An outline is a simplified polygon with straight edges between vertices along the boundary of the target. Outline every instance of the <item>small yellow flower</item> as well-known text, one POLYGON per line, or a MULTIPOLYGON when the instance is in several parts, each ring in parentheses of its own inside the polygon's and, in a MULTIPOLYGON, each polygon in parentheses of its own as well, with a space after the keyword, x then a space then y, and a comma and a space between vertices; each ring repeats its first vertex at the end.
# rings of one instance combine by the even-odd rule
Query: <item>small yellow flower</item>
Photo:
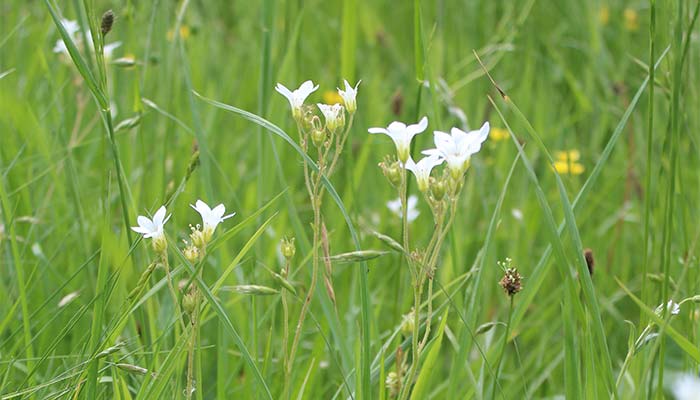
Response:
POLYGON ((324 103, 331 105, 336 104, 342 104, 343 100, 339 93, 336 91, 332 91, 328 90, 330 91, 325 91, 322 96, 323 98, 324 103))
POLYGON ((610 10, 608 6, 609 5, 603 5, 599 10, 598 14, 598 18, 601 25, 606 26, 609 22, 610 14, 610 10))
MULTIPOLYGON (((179 35, 181 39, 186 40, 190 35, 190 30, 189 26, 185 25, 181 25, 179 31, 179 35)), ((167 32, 167 37, 168 41, 172 41, 174 37, 174 31, 175 30, 171 29, 167 32)))
POLYGON ((494 127, 491 130, 490 135, 491 139, 497 142, 499 141, 506 140, 510 136, 508 131, 502 128, 494 127))
POLYGON ((555 157, 554 168, 559 174, 580 175, 585 171, 585 167, 577 161, 581 160, 580 159, 580 152, 577 150, 571 150, 567 151, 559 151, 555 153, 555 157))
POLYGON ((623 13, 624 21, 624 28, 629 31, 635 31, 639 29, 639 20, 637 11, 631 8, 626 8, 623 13))

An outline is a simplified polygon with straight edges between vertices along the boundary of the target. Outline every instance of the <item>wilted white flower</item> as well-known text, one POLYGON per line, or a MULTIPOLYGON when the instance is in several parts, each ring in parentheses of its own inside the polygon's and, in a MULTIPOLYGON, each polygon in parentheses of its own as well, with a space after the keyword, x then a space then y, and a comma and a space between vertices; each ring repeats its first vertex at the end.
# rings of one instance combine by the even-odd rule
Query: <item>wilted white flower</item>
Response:
POLYGON ((676 400, 700 400, 700 378, 691 374, 683 374, 676 378, 671 387, 672 392, 676 400))
POLYGON ((315 86, 311 80, 307 80, 301 84, 299 88, 293 91, 291 91, 286 87, 280 83, 274 88, 281 94, 288 99, 291 107, 294 118, 297 119, 301 117, 302 113, 301 109, 306 99, 310 94, 318 89, 318 85, 315 86))
MULTIPOLYGON (((407 218, 408 222, 412 222, 419 216, 420 212, 416 207, 418 202, 418 198, 414 195, 410 195, 407 200, 407 218)), ((387 207, 396 215, 400 218, 402 218, 402 209, 401 198, 396 199, 387 202, 387 207)))
POLYGON ((341 90, 340 88, 337 88, 339 94, 343 100, 343 103, 348 113, 353 114, 356 110, 356 101, 357 89, 362 80, 358 81, 354 88, 352 87, 347 80, 344 80, 345 90, 341 90))
MULTIPOLYGON (((667 311, 672 315, 678 315, 680 312, 680 306, 677 302, 676 304, 672 299, 667 302, 666 307, 667 311)), ((663 304, 662 304, 657 307, 655 311, 657 315, 661 315, 663 311, 663 304)))
POLYGON ((387 128, 378 128, 380 127, 370 128, 368 131, 373 134, 383 133, 391 137, 395 144, 397 151, 398 159, 404 164, 406 163, 409 157, 411 142, 414 136, 422 132, 427 128, 428 122, 427 117, 423 117, 417 124, 407 125, 401 122, 396 121, 391 123, 387 128))
POLYGON ((343 106, 340 104, 326 105, 328 104, 316 104, 324 116, 326 123, 326 127, 330 132, 334 132, 340 127, 344 126, 344 118, 343 106))
POLYGON ((167 242, 165 238, 163 226, 167 222, 171 215, 166 216, 166 210, 165 206, 161 206, 156 212, 152 219, 141 215, 137 217, 138 227, 132 227, 131 229, 136 232, 142 234, 144 238, 152 238, 153 242, 152 244, 155 251, 159 253, 163 252, 167 247, 167 242))
POLYGON ((422 192, 428 191, 429 185, 429 180, 431 172, 434 167, 443 163, 444 159, 439 155, 433 155, 424 157, 416 163, 410 156, 405 165, 406 169, 412 171, 416 178, 418 185, 418 189, 422 192))
POLYGON ((488 136, 490 128, 489 123, 486 121, 480 129, 468 132, 463 131, 457 128, 452 128, 450 134, 439 131, 434 131, 434 141, 436 148, 423 151, 423 154, 430 155, 440 155, 445 158, 449 169, 455 179, 459 178, 466 171, 470 157, 481 149, 481 146, 488 136))
POLYGON ((203 232, 207 241, 209 240, 218 224, 235 215, 234 213, 224 216, 225 212, 225 206, 222 204, 217 205, 212 210, 206 203, 201 200, 197 200, 195 204, 190 206, 201 215, 203 223, 203 232))
POLYGON ((69 304, 75 299, 79 296, 79 292, 75 291, 68 294, 62 298, 60 300, 58 304, 58 308, 61 308, 69 304))

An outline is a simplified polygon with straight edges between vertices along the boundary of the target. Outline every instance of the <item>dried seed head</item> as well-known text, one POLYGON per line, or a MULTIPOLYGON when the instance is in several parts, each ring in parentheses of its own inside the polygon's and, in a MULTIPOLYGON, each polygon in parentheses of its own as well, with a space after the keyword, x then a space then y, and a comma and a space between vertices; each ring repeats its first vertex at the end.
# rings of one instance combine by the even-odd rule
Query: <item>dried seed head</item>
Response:
POLYGON ((590 275, 593 275, 595 262, 592 249, 588 248, 587 247, 584 251, 584 256, 587 266, 590 275))
POLYGON ((503 262, 498 262, 499 266, 501 266, 504 270, 504 275, 498 284, 503 288, 507 295, 511 297, 518 293, 518 292, 522 290, 522 277, 517 270, 517 268, 512 266, 512 261, 509 257, 503 262))
POLYGON ((103 15, 101 21, 101 32, 103 36, 107 36, 105 35, 110 32, 112 28, 114 20, 114 15, 112 11, 113 10, 107 10, 103 15))

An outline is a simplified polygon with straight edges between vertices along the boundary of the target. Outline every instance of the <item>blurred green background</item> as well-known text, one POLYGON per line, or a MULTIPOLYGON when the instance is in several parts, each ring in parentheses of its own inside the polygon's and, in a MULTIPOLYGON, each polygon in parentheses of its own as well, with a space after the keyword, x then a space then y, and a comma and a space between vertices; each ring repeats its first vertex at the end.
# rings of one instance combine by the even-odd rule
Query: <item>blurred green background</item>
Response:
MULTIPOLYGON (((273 217, 225 283, 276 286, 270 272, 282 268, 278 245, 283 236, 296 237, 295 281, 308 282, 312 214, 303 182, 301 158, 285 142, 240 116, 212 107, 191 92, 259 114, 297 138, 287 101, 272 89, 278 81, 293 89, 309 78, 321 86, 306 103, 332 102, 343 78, 360 83, 354 128, 333 183, 360 234, 362 249, 387 249, 369 231, 401 237, 401 222, 385 205, 397 196, 375 165, 394 149, 388 137, 367 134, 367 128, 429 116, 429 131, 416 137, 414 154, 432 145, 432 130, 475 129, 490 120, 492 135, 472 161, 454 226, 438 267, 435 304, 450 308, 445 336, 429 381, 429 398, 489 398, 504 326, 476 334, 478 326, 508 319, 508 300, 497 283, 503 273, 495 262, 510 257, 524 277, 525 291, 514 298, 516 320, 498 378, 498 398, 609 397, 624 364, 617 391, 622 399, 670 394, 674 372, 696 372, 699 358, 664 335, 651 337, 628 361, 629 341, 637 338, 650 319, 616 282, 616 277, 651 309, 670 298, 677 302, 698 293, 699 105, 697 1, 662 1, 655 6, 654 60, 664 55, 655 74, 654 112, 650 114, 649 87, 634 99, 649 72, 651 8, 645 1, 311 1, 99 1, 93 3, 97 15, 111 8, 117 16, 106 43, 120 41, 106 67, 120 161, 125 175, 129 220, 156 210, 184 182, 168 210, 174 214, 166 229, 177 246, 199 218, 188 206, 200 197, 211 204, 223 203, 238 216, 222 225, 229 230, 281 193, 261 214, 253 217, 208 258, 203 279, 212 284, 268 218, 273 217), (569 261, 542 257, 552 240, 536 190, 540 188, 557 224, 565 217, 553 170, 522 119, 500 97, 473 52, 509 98, 520 109, 549 150, 574 156, 559 171, 570 201, 592 179, 585 200, 575 207, 576 230, 596 259, 592 280, 600 313, 591 310, 575 276, 565 285, 560 272, 573 274, 577 249, 570 233, 560 235, 569 261), (538 178, 533 182, 520 160, 507 187, 506 178, 518 152, 488 96, 492 97, 521 142, 538 178), (607 351, 595 336, 592 320, 601 317, 607 351), (194 149, 200 150, 200 166, 184 181, 194 149), (564 309, 565 298, 575 299, 580 308, 564 309), (492 240, 485 241, 491 220, 495 228, 492 240), (602 353, 609 354, 608 375, 602 353)), ((0 3, 0 176, 2 207, 0 224, 0 394, 22 398, 68 398, 79 392, 92 350, 88 344, 96 303, 106 298, 102 339, 111 347, 117 334, 126 344, 100 363, 99 398, 140 398, 162 380, 162 398, 183 396, 185 356, 175 356, 174 309, 159 269, 142 306, 130 314, 123 332, 110 332, 127 295, 153 257, 144 243, 129 250, 110 144, 96 102, 68 56, 51 51, 60 36, 44 2, 11 0, 0 3), (115 367, 120 362, 142 366, 157 374, 172 364, 174 371, 154 378, 115 367), (104 292, 97 285, 100 259, 108 265, 109 279, 104 292), (58 303, 71 293, 78 294, 67 304, 58 303)), ((294 397, 314 399, 357 396, 361 387, 377 399, 388 395, 382 378, 395 368, 393 358, 402 339, 399 327, 412 302, 410 282, 402 257, 394 253, 369 261, 371 387, 353 372, 361 367, 360 264, 337 264, 332 268, 337 310, 333 310, 321 285, 312 304, 313 320, 307 321, 294 375, 294 397)), ((261 371, 275 399, 282 395, 280 296, 249 296, 223 291, 217 297, 261 371)), ((264 398, 262 391, 216 314, 202 325, 197 396, 204 398, 264 398)), ((349 230, 337 206, 327 199, 324 210, 333 255, 354 250, 349 230)), ((698 315, 694 303, 687 302, 669 326, 697 349, 698 315)), ((428 206, 419 201, 420 217, 411 224, 411 236, 425 247, 433 227, 428 206)), ((82 2, 51 2, 66 19, 86 21, 82 2)), ((291 305, 293 322, 301 304, 291 305)))

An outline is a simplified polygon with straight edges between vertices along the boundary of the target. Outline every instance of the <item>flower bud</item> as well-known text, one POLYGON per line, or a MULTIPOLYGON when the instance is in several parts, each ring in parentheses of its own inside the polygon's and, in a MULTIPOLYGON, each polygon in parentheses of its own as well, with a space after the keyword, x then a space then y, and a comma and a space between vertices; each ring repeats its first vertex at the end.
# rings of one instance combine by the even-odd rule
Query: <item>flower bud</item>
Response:
POLYGON ((431 178, 430 183, 430 190, 432 195, 437 201, 441 201, 444 197, 446 192, 446 183, 442 179, 436 180, 438 179, 431 178))
POLYGON ((192 315, 196 306, 196 293, 191 291, 183 297, 182 301, 182 305, 183 309, 188 315, 192 315))
POLYGON ((401 387, 401 383, 399 377, 397 373, 392 371, 387 374, 385 381, 385 385, 391 397, 396 397, 399 393, 401 387))
POLYGON ((296 251, 295 242, 295 237, 294 239, 293 237, 288 239, 284 238, 281 243, 280 248, 282 255, 286 258, 284 259, 291 260, 294 256, 296 251))
POLYGON ((412 309, 409 313, 402 316, 402 322, 400 327, 403 334, 407 336, 412 334, 415 327, 415 313, 412 309))
POLYGON ((195 264, 199 259, 200 253, 199 248, 191 244, 184 249, 183 253, 185 257, 191 264, 195 264))
POLYGON ((161 235, 153 237, 152 243, 152 247, 154 251, 158 254, 163 254, 167 249, 167 241, 164 235, 161 235))
POLYGON ((321 147, 324 143, 326 138, 326 134, 325 130, 321 129, 320 130, 314 129, 311 131, 311 135, 312 143, 317 147, 321 147))
POLYGON ((401 185, 401 167, 399 162, 391 159, 388 155, 379 165, 382 170, 382 172, 389 181, 393 187, 398 187, 401 185))

